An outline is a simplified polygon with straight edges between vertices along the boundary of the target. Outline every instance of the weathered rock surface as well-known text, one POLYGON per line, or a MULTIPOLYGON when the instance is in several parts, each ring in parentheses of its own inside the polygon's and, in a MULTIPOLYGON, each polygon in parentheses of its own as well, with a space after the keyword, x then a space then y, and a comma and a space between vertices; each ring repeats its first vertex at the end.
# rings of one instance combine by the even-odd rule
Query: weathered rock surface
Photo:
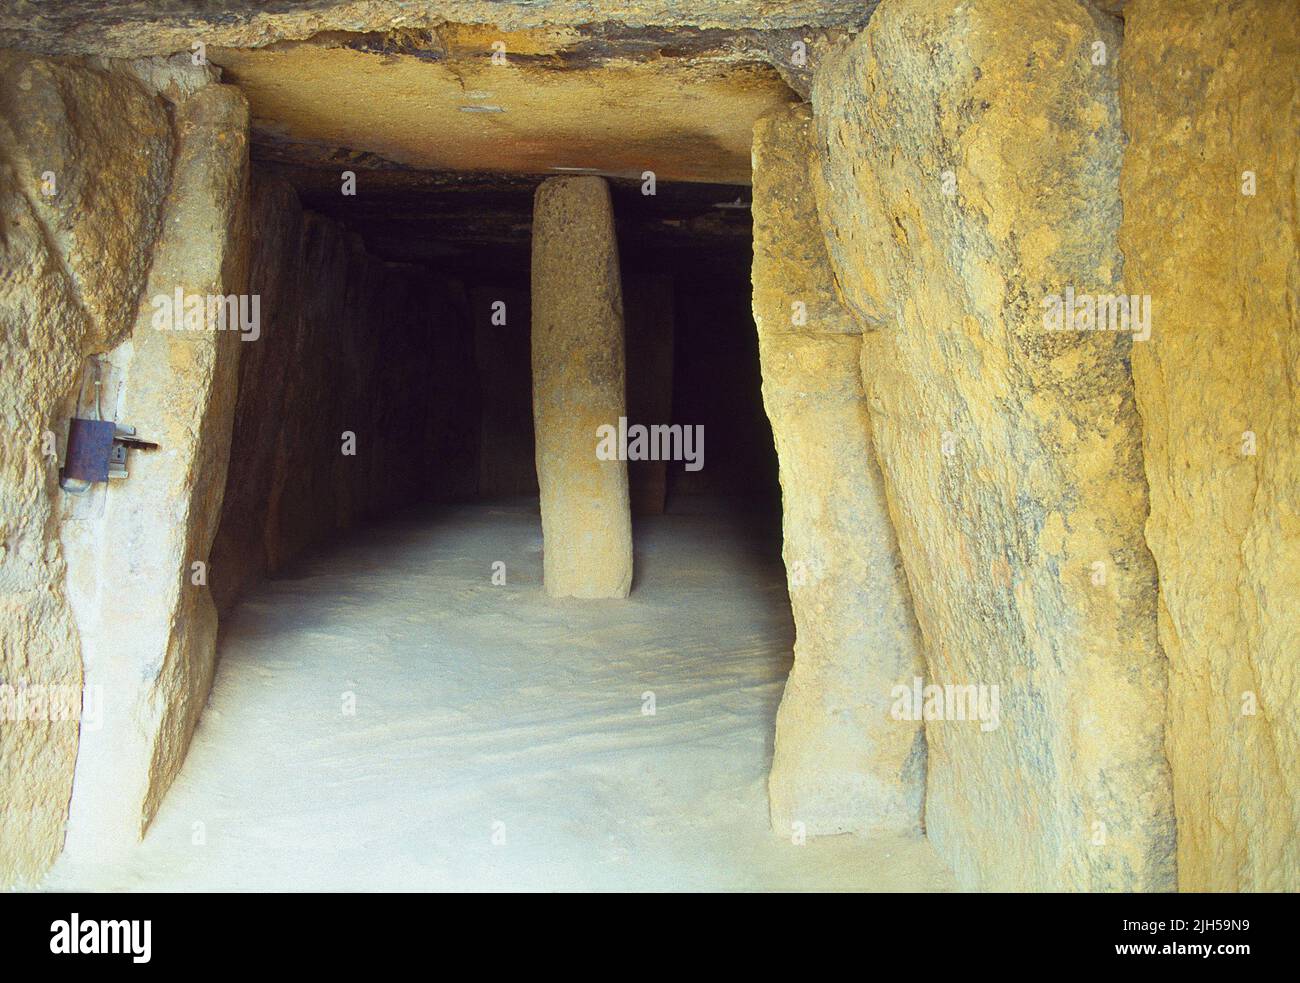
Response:
POLYGON ((862 36, 820 64, 813 89, 819 148, 825 159, 818 202, 836 275, 854 312, 882 330, 862 361, 873 435, 926 649, 929 683, 1000 687, 997 727, 960 719, 927 720, 926 832, 965 886, 997 889, 1167 890, 1174 886, 1174 827, 1163 731, 1165 661, 1156 640, 1156 576, 1141 530, 1147 509, 1138 419, 1127 361, 1133 341, 1114 332, 1045 331, 1042 300, 1066 290, 1119 292, 1122 258, 1118 249, 1121 142, 1117 77, 1091 63, 1095 40, 1117 51, 1116 21, 1068 0, 1039 0, 1010 7, 986 1, 885 0, 862 36))
POLYGON ((925 749, 922 722, 891 717, 892 689, 924 674, 921 642, 874 452, 859 365, 863 344, 856 321, 836 298, 816 210, 810 172, 816 161, 809 108, 798 106, 758 121, 754 137, 754 318, 758 329, 764 399, 779 455, 784 517, 784 555, 796 628, 795 661, 780 705, 769 791, 774 830, 787 836, 797 822, 807 834, 920 830, 925 776, 925 749))
POLYGON ((618 255, 608 188, 602 177, 549 178, 538 188, 533 225, 532 278, 532 345, 534 428, 544 545, 544 585, 552 597, 626 598, 632 582, 632 541, 626 461, 598 459, 599 427, 619 427, 619 418, 625 416, 624 328, 618 255))
MULTIPOLYGON (((540 472, 547 590, 556 596, 626 597, 633 577, 629 510, 660 512, 670 471, 660 462, 599 461, 598 425, 707 421, 711 468, 683 473, 677 491, 744 492, 760 470, 763 428, 747 426, 758 363, 780 460, 796 661, 779 711, 770 786, 773 824, 782 834, 916 829, 921 821, 967 888, 1166 890, 1240 890, 1300 890, 1300 740, 1294 599, 1300 595, 1297 200, 1300 196, 1300 23, 1284 4, 1157 0, 887 0, 861 37, 839 44, 876 6, 840 0, 731 5, 634 0, 613 23, 597 4, 482 0, 236 3, 201 11, 190 0, 75 2, 0 14, 0 46, 92 56, 58 61, 0 49, 0 888, 35 881, 63 846, 94 857, 135 842, 179 768, 212 678, 218 610, 333 532, 414 501, 529 492, 540 472), (533 173, 599 169, 634 187, 645 167, 665 182, 747 181, 750 121, 810 86, 815 104, 765 116, 754 135, 754 349, 741 354, 714 328, 740 322, 708 270, 677 260, 685 404, 672 406, 672 291, 637 273, 622 291, 606 182, 588 177, 547 181, 537 194, 530 355, 525 299, 501 332, 459 280, 377 256, 433 262, 441 236, 522 238, 533 173), (56 454, 72 414, 132 423, 161 449, 131 455, 129 480, 74 496, 58 491, 56 454), (1151 296, 1151 336, 1047 329, 1041 302, 1069 291, 1151 296), (260 335, 159 329, 150 299, 174 292, 259 295, 260 335), (929 683, 997 688, 994 720, 897 719, 896 688, 924 675, 929 683), (288 185, 257 181, 247 222, 249 109, 221 65, 262 119, 259 148, 313 186, 330 217, 305 213, 288 185), (487 197, 498 211, 468 223, 428 209, 435 188, 487 197), (360 168, 363 199, 337 196, 338 163, 360 168), (796 39, 815 48, 807 64, 787 60, 796 39)), ((642 229, 728 241, 741 223, 704 183, 641 211, 642 229)))
POLYGON ((364 50, 353 36, 259 49, 212 49, 211 58, 248 95, 256 119, 275 121, 255 134, 259 141, 291 156, 302 146, 356 148, 406 167, 435 170, 552 174, 563 168, 593 168, 602 173, 637 179, 649 169, 663 181, 746 182, 749 129, 757 115, 790 99, 790 90, 767 64, 685 64, 673 57, 596 66, 562 65, 546 53, 529 51, 523 39, 486 30, 461 49, 439 55, 425 50, 364 50), (492 62, 492 43, 505 45, 505 64, 492 62), (712 108, 706 115, 696 111, 702 100, 712 108))
POLYGON ((206 585, 206 565, 221 509, 237 383, 240 331, 221 327, 209 308, 200 327, 156 325, 155 297, 243 295, 247 280, 248 110, 238 89, 211 85, 188 97, 176 110, 177 150, 159 238, 125 362, 115 418, 136 426, 141 436, 159 443, 158 451, 133 455, 129 480, 107 489, 102 519, 77 541, 70 587, 82 639, 88 685, 103 689, 103 728, 83 733, 69 820, 68 849, 97 856, 133 844, 145 829, 180 766, 210 687, 215 657, 216 611, 206 585))
POLYGON ((754 315, 763 374, 763 398, 779 458, 784 517, 784 554, 796 632, 794 663, 776 721, 776 745, 769 784, 774 829, 787 834, 799 822, 808 834, 920 829, 927 750, 920 720, 893 719, 891 690, 924 674, 922 648, 871 437, 859 363, 863 342, 857 323, 837 299, 816 210, 811 173, 816 160, 809 107, 797 106, 761 119, 754 128, 754 315))
MULTIPOLYGON (((67 417, 74 413, 86 355, 115 342, 129 329, 148 266, 167 181, 172 136, 165 109, 135 81, 117 74, 0 52, 0 394, 0 686, 6 687, 0 740, 0 886, 33 881, 52 861, 62 846, 77 752, 82 673, 80 645, 65 585, 66 563, 58 532, 61 513, 57 458, 49 450, 62 454, 67 417), (7 701, 24 689, 33 698, 41 687, 61 687, 45 695, 72 701, 67 717, 35 704, 25 711, 7 701)), ((95 391, 88 381, 86 414, 95 391)))
POLYGON ((477 488, 477 386, 473 375, 468 303, 459 284, 416 266, 379 261, 329 219, 303 211, 291 186, 255 171, 252 200, 253 226, 250 291, 261 297, 261 337, 244 346, 228 492, 213 553, 212 585, 219 609, 224 610, 261 577, 281 570, 302 552, 341 529, 408 504, 466 497, 477 488))
POLYGON ((564 0, 445 0, 434 5, 420 0, 327 0, 304 5, 293 0, 268 3, 258 0, 231 0, 214 10, 187 0, 96 0, 92 3, 65 3, 41 11, 41 17, 32 17, 21 9, 0 11, 0 45, 61 53, 100 52, 122 58, 187 51, 197 38, 211 46, 254 47, 285 40, 305 39, 329 31, 412 33, 445 25, 491 25, 504 33, 539 28, 550 38, 577 37, 579 28, 599 25, 616 15, 615 29, 624 25, 689 26, 683 33, 688 41, 692 28, 795 29, 808 25, 857 27, 866 21, 875 2, 866 0, 768 0, 758 5, 709 0, 687 4, 679 0, 625 0, 613 15, 608 4, 594 0, 575 3, 564 0))
POLYGON ((1134 346, 1132 361, 1152 501, 1146 534, 1160 574, 1160 640, 1169 660, 1167 740, 1178 826, 1179 888, 1196 891, 1296 891, 1300 889, 1300 679, 1296 667, 1300 631, 1300 403, 1296 375, 1300 346, 1297 190, 1300 186, 1300 25, 1293 5, 1132 0, 1126 7, 1121 100, 1128 141, 1123 169, 1125 277, 1132 292, 1151 295, 1153 310, 1151 341, 1134 346))
MULTIPOLYGON (((335 224, 307 212, 303 219, 302 239, 296 256, 291 252, 284 262, 299 265, 298 275, 303 285, 299 327, 291 363, 294 368, 286 383, 284 401, 291 410, 279 428, 279 446, 274 454, 267 524, 267 547, 270 572, 277 571, 314 541, 321 527, 332 528, 336 525, 336 459, 343 455, 344 430, 358 434, 356 426, 344 426, 340 408, 344 404, 331 363, 341 355, 344 308, 348 275, 348 251, 344 237, 335 224)), ((352 456, 345 464, 354 467, 357 457, 352 456)), ((358 453, 369 452, 363 445, 358 453)))
POLYGON ((283 182, 263 180, 253 171, 250 195, 249 293, 259 295, 260 338, 241 345, 238 394, 232 432, 232 450, 219 530, 211 551, 211 591, 218 610, 224 613, 255 580, 271 569, 271 556, 279 554, 269 546, 267 529, 276 455, 280 448, 280 432, 296 412, 286 398, 302 367, 294 357, 302 324, 300 313, 304 283, 300 264, 288 261, 299 254, 304 219, 294 190, 283 182))

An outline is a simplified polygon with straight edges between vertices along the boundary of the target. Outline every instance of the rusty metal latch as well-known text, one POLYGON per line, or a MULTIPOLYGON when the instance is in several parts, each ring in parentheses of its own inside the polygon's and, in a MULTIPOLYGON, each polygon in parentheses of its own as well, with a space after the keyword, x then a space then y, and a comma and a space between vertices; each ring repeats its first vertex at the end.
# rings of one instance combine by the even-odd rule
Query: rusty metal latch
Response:
POLYGON ((83 419, 74 417, 70 421, 65 462, 60 474, 60 487, 67 491, 78 493, 86 490, 90 484, 128 477, 127 456, 128 450, 154 450, 158 444, 138 438, 134 427, 117 425, 112 421, 83 419))

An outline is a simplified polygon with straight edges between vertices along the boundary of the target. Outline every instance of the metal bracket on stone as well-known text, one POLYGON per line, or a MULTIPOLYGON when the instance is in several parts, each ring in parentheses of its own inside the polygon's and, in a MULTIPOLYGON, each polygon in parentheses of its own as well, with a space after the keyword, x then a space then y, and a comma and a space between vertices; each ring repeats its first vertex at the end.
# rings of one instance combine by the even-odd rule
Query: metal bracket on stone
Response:
POLYGON ((135 427, 120 426, 111 421, 92 420, 73 417, 70 421, 65 462, 60 474, 60 487, 67 491, 78 493, 86 490, 90 484, 128 477, 127 453, 129 449, 152 450, 157 448, 158 444, 137 438, 135 427))

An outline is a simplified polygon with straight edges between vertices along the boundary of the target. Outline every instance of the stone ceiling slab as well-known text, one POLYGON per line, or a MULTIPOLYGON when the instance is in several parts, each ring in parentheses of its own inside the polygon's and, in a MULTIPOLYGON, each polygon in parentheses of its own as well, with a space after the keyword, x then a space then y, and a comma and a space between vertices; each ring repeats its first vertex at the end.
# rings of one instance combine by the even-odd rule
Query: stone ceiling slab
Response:
POLYGON ((629 27, 688 26, 703 28, 779 30, 798 28, 861 28, 877 4, 860 0, 621 0, 617 4, 606 0, 227 0, 219 5, 203 0, 14 0, 0 8, 0 45, 50 53, 89 54, 133 58, 188 50, 192 42, 200 40, 211 46, 254 47, 285 40, 302 40, 326 31, 366 32, 432 28, 446 23, 493 24, 506 31, 552 26, 592 24, 616 18, 629 27))
POLYGON ((579 169, 632 179, 652 170, 658 180, 749 184, 751 127, 759 116, 796 98, 770 64, 726 59, 739 56, 723 47, 706 54, 605 56, 608 43, 552 30, 509 34, 465 29, 403 38, 339 35, 254 49, 208 48, 208 58, 223 69, 223 80, 240 86, 251 103, 256 143, 360 150, 411 169, 557 175, 579 169), (505 64, 494 63, 492 42, 504 43, 505 64))

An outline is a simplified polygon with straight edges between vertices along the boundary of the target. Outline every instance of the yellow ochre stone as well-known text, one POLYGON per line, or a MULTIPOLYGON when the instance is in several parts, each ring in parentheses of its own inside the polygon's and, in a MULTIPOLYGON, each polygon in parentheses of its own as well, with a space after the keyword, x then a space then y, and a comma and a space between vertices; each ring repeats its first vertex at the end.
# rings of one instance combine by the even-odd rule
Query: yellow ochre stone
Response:
POLYGON ((626 460, 601 460, 597 455, 600 427, 617 427, 625 412, 624 330, 618 256, 608 184, 600 177, 548 178, 536 192, 532 249, 532 345, 534 425, 543 533, 544 586, 552 597, 619 598, 628 596, 632 579, 632 545, 629 491, 626 460))
MULTIPOLYGON (((30 883, 50 865, 62 847, 78 745, 78 719, 83 681, 80 644, 66 587, 67 562, 60 540, 61 498, 56 455, 61 456, 64 423, 75 411, 86 355, 116 343, 129 329, 147 270, 167 184, 172 136, 164 108, 143 86, 128 76, 0 51, 0 364, 0 432, 0 686, 58 695, 71 701, 72 711, 65 719, 28 704, 21 719, 0 719, 0 886, 30 883)), ((95 389, 87 383, 86 414, 95 389)), ((18 711, 6 701, 6 716, 18 711)))
POLYGON ((760 119, 754 133, 754 239, 753 292, 765 405, 778 452, 783 503, 783 551, 796 630, 795 661, 779 708, 769 791, 773 829, 783 835, 920 831, 926 751, 921 721, 892 716, 894 686, 910 686, 923 672, 920 640, 871 440, 858 363, 863 345, 856 322, 837 299, 818 221, 810 173, 815 160, 809 107, 800 104, 760 119))
POLYGON ((1156 575, 1142 532, 1147 506, 1138 417, 1127 362, 1132 340, 1115 332, 1050 332, 1044 326, 1042 301, 1065 291, 1118 291, 1121 135, 1116 75, 1096 69, 1089 56, 1097 39, 1118 50, 1118 21, 1069 0, 1034 0, 1012 6, 985 0, 884 0, 861 35, 824 59, 815 74, 813 101, 823 173, 816 183, 828 251, 849 305, 880 339, 861 359, 874 439, 924 644, 931 684, 999 687, 1000 723, 989 731, 967 719, 927 720, 926 833, 965 887, 1012 890, 1168 890, 1174 886, 1174 825, 1163 729, 1165 662, 1156 639, 1156 575))
POLYGON ((105 693, 102 727, 83 731, 69 816, 68 852, 97 859, 134 845, 147 827, 182 762, 209 691, 215 663, 217 616, 204 576, 195 577, 195 563, 206 565, 221 511, 236 394, 241 332, 218 327, 213 316, 201 330, 174 330, 155 324, 155 299, 181 289, 186 296, 242 295, 247 278, 248 108, 243 96, 231 86, 209 85, 188 96, 176 109, 177 149, 162 227, 132 335, 119 406, 123 422, 137 421, 159 450, 134 457, 129 481, 108 488, 98 529, 68 535, 76 554, 74 607, 87 667, 87 684, 105 693))
POLYGON ((1151 295, 1154 311, 1150 342, 1133 345, 1132 363, 1152 500, 1146 536, 1158 567, 1161 598, 1159 637, 1169 661, 1167 740, 1177 818, 1179 887, 1191 891, 1300 891, 1300 462, 1300 313, 1300 253, 1297 248, 1300 186, 1300 24, 1294 4, 1135 0, 1126 6, 1121 97, 1128 143, 1123 168, 1125 278, 1133 291, 1151 295))

